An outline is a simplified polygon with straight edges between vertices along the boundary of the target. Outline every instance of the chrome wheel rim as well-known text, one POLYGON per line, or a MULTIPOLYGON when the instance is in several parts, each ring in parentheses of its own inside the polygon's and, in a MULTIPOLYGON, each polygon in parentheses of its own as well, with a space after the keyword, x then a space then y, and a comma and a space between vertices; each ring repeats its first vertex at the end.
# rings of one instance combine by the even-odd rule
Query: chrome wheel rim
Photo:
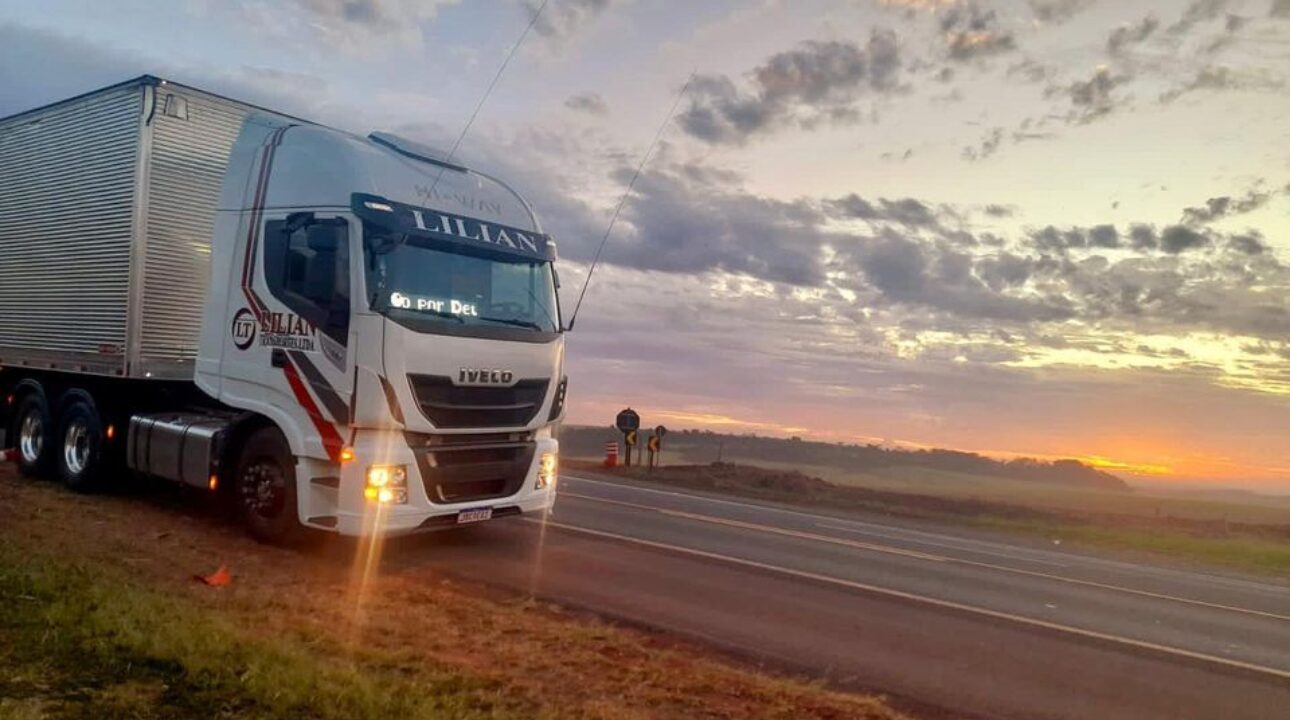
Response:
POLYGON ((240 485, 243 504, 249 512, 262 518, 272 519, 281 513, 285 504, 286 490, 286 479, 280 467, 272 461, 259 461, 246 467, 242 474, 240 485))
POLYGON ((43 447, 44 432, 43 423, 39 413, 33 409, 22 420, 19 435, 19 446, 21 455, 24 462, 29 465, 35 464, 39 460, 43 447))
POLYGON ((83 421, 77 420, 69 424, 64 438, 63 449, 64 460, 67 470, 73 475, 78 475, 84 471, 88 465, 90 452, 90 436, 89 429, 83 421))

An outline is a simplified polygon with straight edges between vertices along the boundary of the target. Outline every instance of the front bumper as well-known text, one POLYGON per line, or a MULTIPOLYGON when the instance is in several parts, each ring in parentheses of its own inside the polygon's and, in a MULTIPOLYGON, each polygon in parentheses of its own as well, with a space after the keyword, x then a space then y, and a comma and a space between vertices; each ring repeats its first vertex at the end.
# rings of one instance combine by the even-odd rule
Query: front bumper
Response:
MULTIPOLYGON (((454 527, 460 511, 491 507, 495 518, 546 511, 554 504, 556 483, 536 489, 541 455, 558 452, 558 440, 525 434, 520 440, 498 440, 497 436, 417 436, 387 431, 359 431, 353 443, 355 459, 341 466, 338 487, 328 489, 334 498, 334 529, 342 535, 355 536, 374 534, 397 535, 454 527), (364 497, 367 468, 374 465, 402 465, 407 471, 407 502, 403 504, 381 504, 364 497)), ((308 525, 309 512, 302 512, 302 518, 308 525)))

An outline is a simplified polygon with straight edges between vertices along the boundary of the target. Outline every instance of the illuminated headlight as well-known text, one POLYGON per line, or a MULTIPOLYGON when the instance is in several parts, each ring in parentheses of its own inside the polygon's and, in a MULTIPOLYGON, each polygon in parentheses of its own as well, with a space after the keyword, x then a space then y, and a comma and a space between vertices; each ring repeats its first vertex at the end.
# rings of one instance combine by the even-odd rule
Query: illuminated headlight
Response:
POLYGON ((540 490, 554 487, 556 483, 558 464, 558 455, 554 452, 549 452, 541 454, 539 469, 536 484, 536 489, 540 490))
POLYGON ((366 472, 366 480, 364 495, 367 500, 374 501, 384 504, 406 504, 408 500, 406 466, 400 465, 378 465, 369 467, 366 472))

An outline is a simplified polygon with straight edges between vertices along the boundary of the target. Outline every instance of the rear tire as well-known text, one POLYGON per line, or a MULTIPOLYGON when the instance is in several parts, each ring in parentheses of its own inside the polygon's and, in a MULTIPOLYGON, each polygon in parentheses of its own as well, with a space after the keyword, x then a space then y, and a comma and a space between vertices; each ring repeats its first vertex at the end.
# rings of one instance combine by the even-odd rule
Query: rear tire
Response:
POLYGON ((250 534, 259 541, 271 544, 293 544, 303 539, 306 531, 299 521, 295 469, 295 460, 285 439, 277 428, 267 427, 253 431, 244 442, 235 477, 235 497, 239 515, 250 534))
POLYGON ((17 461, 20 473, 31 478, 48 476, 53 464, 54 452, 53 432, 54 428, 47 402, 40 392, 28 392, 22 399, 14 416, 12 437, 17 441, 13 444, 17 451, 17 461))
POLYGON ((62 414, 56 452, 58 471, 65 485, 74 492, 87 493, 101 489, 104 482, 104 440, 101 421, 94 406, 85 399, 75 399, 68 404, 62 414))

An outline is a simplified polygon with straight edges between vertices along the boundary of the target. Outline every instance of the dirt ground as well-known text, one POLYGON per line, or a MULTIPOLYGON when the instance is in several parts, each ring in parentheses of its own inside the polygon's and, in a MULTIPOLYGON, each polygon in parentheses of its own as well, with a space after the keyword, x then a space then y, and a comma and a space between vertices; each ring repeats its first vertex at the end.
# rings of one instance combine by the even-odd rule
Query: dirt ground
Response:
POLYGON ((224 618, 258 638, 289 638, 314 652, 342 658, 358 667, 405 677, 452 674, 497 688, 504 705, 534 716, 582 718, 902 718, 878 699, 830 691, 815 683, 767 674, 686 642, 610 623, 494 589, 462 585, 423 568, 407 570, 408 563, 388 562, 402 553, 434 552, 433 535, 385 545, 385 567, 365 574, 361 560, 369 548, 337 539, 303 551, 268 547, 247 538, 239 527, 209 509, 200 496, 173 489, 153 489, 121 495, 79 496, 53 483, 18 479, 11 465, 0 466, 0 543, 113 573, 224 618), (210 587, 192 579, 227 565, 233 581, 225 587, 210 587), (374 652, 379 666, 367 667, 374 652))

